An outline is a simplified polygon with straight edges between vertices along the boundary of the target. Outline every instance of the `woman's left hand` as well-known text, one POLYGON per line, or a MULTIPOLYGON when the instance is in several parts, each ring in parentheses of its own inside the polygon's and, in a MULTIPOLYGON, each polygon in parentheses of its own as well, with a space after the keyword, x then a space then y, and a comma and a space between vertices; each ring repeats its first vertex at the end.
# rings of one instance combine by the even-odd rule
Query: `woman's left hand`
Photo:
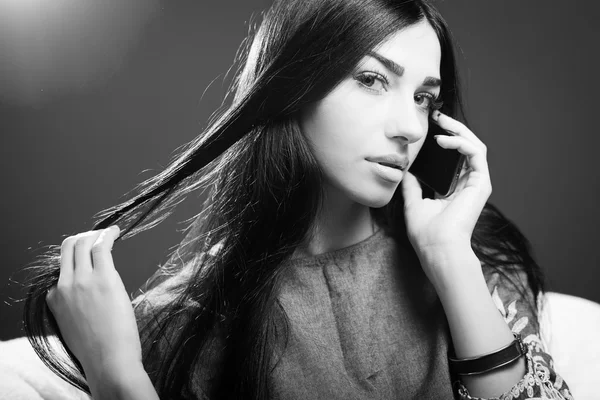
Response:
POLYGON ((402 182, 402 188, 404 200, 404 210, 408 237, 419 257, 442 251, 454 249, 461 246, 470 250, 470 242, 472 233, 483 208, 492 191, 491 181, 486 157, 487 149, 484 143, 470 130, 462 123, 446 115, 435 111, 433 117, 434 122, 454 136, 440 135, 438 141, 439 146, 448 149, 455 149, 466 156, 466 163, 469 167, 462 170, 454 193, 446 198, 436 195, 434 199, 423 199, 421 186, 415 176, 407 171, 402 182))

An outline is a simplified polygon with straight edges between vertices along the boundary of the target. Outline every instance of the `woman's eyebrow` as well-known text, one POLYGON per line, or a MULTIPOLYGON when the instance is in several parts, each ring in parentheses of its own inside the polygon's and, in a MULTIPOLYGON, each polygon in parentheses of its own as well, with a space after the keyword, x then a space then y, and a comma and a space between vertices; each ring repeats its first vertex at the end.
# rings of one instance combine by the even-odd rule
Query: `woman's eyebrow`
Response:
MULTIPOLYGON (((404 74, 404 67, 385 57, 373 51, 371 51, 366 54, 378 60, 382 64, 390 71, 396 75, 400 77, 404 74)), ((424 79, 424 80, 422 85, 430 87, 440 87, 442 83, 441 79, 429 76, 424 79)))

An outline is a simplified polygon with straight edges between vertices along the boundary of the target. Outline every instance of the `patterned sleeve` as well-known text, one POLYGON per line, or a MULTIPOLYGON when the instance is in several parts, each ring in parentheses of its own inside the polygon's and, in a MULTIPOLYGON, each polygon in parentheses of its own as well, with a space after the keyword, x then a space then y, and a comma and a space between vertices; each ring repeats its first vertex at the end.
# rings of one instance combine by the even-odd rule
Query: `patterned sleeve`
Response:
POLYGON ((562 399, 573 400, 572 395, 566 383, 554 369, 554 362, 552 356, 548 354, 540 336, 540 324, 534 313, 537 308, 525 271, 521 269, 514 271, 506 271, 504 274, 484 267, 484 273, 489 291, 496 306, 508 325, 514 333, 519 333, 527 349, 526 359, 527 371, 524 377, 508 391, 497 397, 485 399, 470 396, 468 391, 459 378, 455 383, 459 399, 492 400, 541 399, 562 399))

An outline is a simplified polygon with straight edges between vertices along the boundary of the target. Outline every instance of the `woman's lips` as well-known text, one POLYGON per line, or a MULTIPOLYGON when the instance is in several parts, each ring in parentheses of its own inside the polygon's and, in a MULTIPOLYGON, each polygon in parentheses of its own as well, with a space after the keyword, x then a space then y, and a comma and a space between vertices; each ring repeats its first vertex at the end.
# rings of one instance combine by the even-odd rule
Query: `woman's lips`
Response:
POLYGON ((396 154, 390 154, 381 156, 373 157, 367 157, 366 160, 372 162, 385 166, 389 168, 394 168, 404 170, 407 168, 409 162, 407 157, 396 154))
POLYGON ((403 170, 397 167, 387 166, 381 163, 373 161, 369 161, 373 166, 374 171, 378 177, 388 182, 397 183, 401 181, 404 174, 403 170))

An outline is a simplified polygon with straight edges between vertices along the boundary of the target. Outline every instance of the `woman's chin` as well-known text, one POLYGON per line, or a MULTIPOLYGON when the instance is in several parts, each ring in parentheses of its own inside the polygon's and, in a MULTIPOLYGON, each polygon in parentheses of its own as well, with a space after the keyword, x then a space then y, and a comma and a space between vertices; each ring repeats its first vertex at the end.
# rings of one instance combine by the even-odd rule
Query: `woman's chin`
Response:
POLYGON ((351 185, 346 186, 342 184, 335 185, 331 185, 337 193, 349 199, 353 202, 370 208, 380 208, 385 206, 390 203, 396 190, 399 190, 397 185, 382 186, 376 182, 363 181, 361 182, 355 182, 351 185))
POLYGON ((391 200, 393 196, 393 192, 388 194, 387 193, 378 195, 378 196, 373 195, 366 197, 360 198, 359 202, 364 205, 371 208, 380 208, 386 206, 391 200))

